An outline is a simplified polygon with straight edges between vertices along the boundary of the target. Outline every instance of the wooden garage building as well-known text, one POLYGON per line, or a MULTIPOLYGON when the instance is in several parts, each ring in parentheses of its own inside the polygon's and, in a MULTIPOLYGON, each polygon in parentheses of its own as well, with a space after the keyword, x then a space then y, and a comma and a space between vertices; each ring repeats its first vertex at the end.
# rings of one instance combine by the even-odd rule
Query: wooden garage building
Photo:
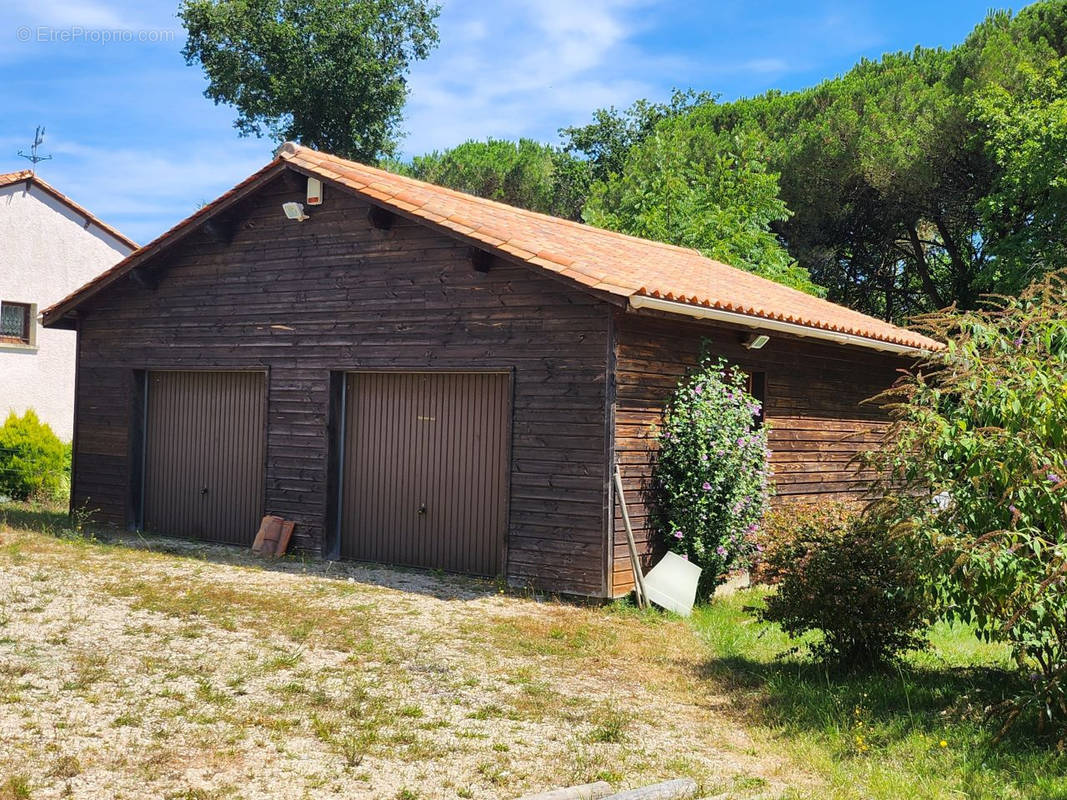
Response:
POLYGON ((937 345, 924 337, 707 259, 697 252, 616 234, 479 199, 287 143, 275 161, 43 314, 45 325, 78 330, 73 503, 118 526, 248 545, 264 512, 296 520, 295 545, 313 554, 507 577, 508 583, 591 596, 616 596, 631 586, 624 536, 610 478, 614 463, 621 463, 641 549, 650 549, 643 493, 652 457, 650 427, 678 378, 705 346, 751 372, 754 391, 764 397, 779 502, 861 491, 864 477, 848 470, 848 459, 875 436, 883 416, 860 402, 886 387, 915 350, 937 345), (753 332, 771 336, 762 350, 744 346, 753 332))

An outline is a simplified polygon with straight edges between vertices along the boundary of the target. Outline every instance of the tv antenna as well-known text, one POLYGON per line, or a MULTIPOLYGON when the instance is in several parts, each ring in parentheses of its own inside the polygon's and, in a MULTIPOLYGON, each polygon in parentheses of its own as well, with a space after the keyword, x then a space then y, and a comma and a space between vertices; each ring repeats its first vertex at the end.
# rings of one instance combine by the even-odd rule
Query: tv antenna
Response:
POLYGON ((25 158, 31 162, 35 168, 39 162, 52 159, 52 155, 40 156, 38 151, 44 140, 45 130, 44 126, 37 126, 33 143, 29 155, 20 150, 17 154, 21 157, 25 158))

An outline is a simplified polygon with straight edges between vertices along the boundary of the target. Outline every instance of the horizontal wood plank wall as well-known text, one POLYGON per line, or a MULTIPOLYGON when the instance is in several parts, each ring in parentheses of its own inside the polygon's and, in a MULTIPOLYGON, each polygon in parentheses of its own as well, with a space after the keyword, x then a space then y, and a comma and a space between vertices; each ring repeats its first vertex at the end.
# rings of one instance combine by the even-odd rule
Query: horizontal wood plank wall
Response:
POLYGON ((322 554, 327 507, 327 463, 330 372, 384 369, 515 369, 507 576, 511 584, 599 596, 606 592, 605 378, 611 308, 562 282, 497 259, 486 274, 472 269, 467 246, 426 227, 400 218, 386 231, 368 223, 369 204, 330 185, 323 205, 309 210, 312 219, 299 224, 283 217, 281 202, 302 199, 307 182, 290 171, 265 187, 234 212, 234 236, 227 245, 196 231, 148 271, 158 288, 147 289, 128 276, 80 309, 76 503, 85 503, 104 520, 127 525, 130 464, 128 433, 134 369, 268 369, 268 425, 265 511, 296 520, 295 547, 322 554))
MULTIPOLYGON (((685 371, 698 362, 705 338, 709 354, 722 356, 746 370, 766 373, 766 418, 777 492, 774 503, 803 502, 820 498, 857 499, 864 491, 866 476, 848 465, 858 451, 873 446, 886 419, 882 410, 862 402, 890 386, 907 359, 862 349, 775 335, 761 351, 748 351, 739 344, 744 332, 717 325, 671 320, 652 315, 620 313, 616 320, 616 413, 615 453, 623 473, 629 511, 639 549, 647 560, 655 552, 649 529, 647 493, 655 447, 650 428, 661 420, 663 404, 685 371)), ((617 596, 632 590, 632 577, 620 512, 616 504, 614 527, 613 593, 617 596)))

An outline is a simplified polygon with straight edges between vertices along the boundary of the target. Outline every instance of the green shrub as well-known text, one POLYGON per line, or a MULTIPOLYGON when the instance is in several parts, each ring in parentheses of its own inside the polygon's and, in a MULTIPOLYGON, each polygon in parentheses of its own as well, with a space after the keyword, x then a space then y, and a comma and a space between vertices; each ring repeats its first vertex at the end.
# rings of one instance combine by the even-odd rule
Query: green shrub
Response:
POLYGON ((0 493, 16 500, 37 499, 51 501, 62 501, 69 490, 70 448, 62 443, 47 424, 41 423, 34 410, 27 410, 21 418, 12 411, 0 431, 0 493))
POLYGON ((809 503, 783 505, 767 510, 756 538, 755 552, 750 567, 750 580, 754 583, 776 584, 792 571, 793 562, 781 555, 783 548, 792 548, 797 541, 812 541, 824 533, 842 535, 854 521, 859 513, 855 506, 839 501, 818 501, 809 503))
POLYGON ((760 619, 777 623, 789 634, 795 637, 819 630, 822 640, 808 646, 817 658, 848 668, 868 668, 884 662, 903 651, 924 646, 924 633, 934 615, 915 561, 889 533, 883 521, 872 515, 841 522, 833 520, 826 526, 803 524, 795 529, 791 539, 776 549, 769 560, 769 569, 779 578, 776 592, 768 597, 760 619))
POLYGON ((765 430, 757 423, 761 405, 746 392, 747 376, 722 360, 704 359, 697 369, 683 379, 668 402, 658 439, 659 451, 653 474, 653 523, 658 534, 669 549, 687 557, 702 568, 700 595, 708 596, 729 570, 746 565, 753 546, 752 538, 765 511, 769 489, 768 451, 765 430))
POLYGON ((886 476, 885 493, 901 533, 906 533, 929 554, 929 570, 951 616, 975 625, 982 638, 1009 643, 1030 688, 1003 707, 1007 725, 1024 712, 1044 724, 1067 730, 1067 382, 1067 271, 1043 279, 1018 297, 993 300, 987 310, 967 312, 948 311, 924 317, 925 328, 949 347, 931 354, 901 379, 885 397, 892 405, 893 421, 876 464, 886 476))

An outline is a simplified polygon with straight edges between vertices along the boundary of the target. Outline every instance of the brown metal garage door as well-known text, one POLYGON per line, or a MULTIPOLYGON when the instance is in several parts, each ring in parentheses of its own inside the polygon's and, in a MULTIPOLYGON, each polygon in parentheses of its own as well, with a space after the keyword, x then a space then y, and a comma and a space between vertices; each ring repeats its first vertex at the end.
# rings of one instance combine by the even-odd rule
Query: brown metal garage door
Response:
POLYGON ((511 375, 498 373, 357 373, 347 376, 344 444, 345 448, 341 504, 341 554, 343 558, 440 569, 471 574, 492 575, 501 574, 507 523, 511 375))
POLYGON ((150 531, 217 542, 251 545, 263 513, 265 435, 265 374, 257 372, 152 372, 148 374, 144 482, 144 527, 150 531))

